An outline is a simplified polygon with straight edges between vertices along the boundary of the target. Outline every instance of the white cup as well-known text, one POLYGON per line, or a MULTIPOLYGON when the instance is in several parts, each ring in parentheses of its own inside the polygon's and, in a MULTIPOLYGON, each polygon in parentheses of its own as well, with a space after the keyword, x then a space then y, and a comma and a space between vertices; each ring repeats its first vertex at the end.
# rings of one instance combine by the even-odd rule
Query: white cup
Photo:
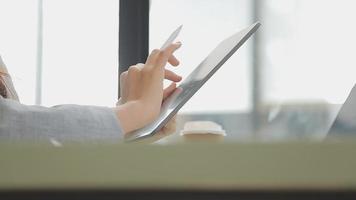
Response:
POLYGON ((225 131, 224 131, 220 125, 214 122, 210 121, 192 121, 190 122, 186 122, 183 129, 180 134, 183 138, 184 142, 209 142, 216 143, 223 142, 226 135, 225 131))

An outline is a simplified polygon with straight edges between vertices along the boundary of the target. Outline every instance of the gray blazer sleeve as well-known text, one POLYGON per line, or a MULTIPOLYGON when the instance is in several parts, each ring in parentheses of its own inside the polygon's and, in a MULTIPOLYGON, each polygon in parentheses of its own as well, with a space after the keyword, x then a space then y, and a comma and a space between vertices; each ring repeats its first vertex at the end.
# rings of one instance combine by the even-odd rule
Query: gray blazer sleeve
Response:
POLYGON ((115 114, 110 108, 102 107, 89 106, 67 105, 57 106, 49 108, 38 106, 30 106, 24 105, 16 101, 7 99, 0 97, 0 140, 12 140, 55 141, 62 142, 66 141, 85 142, 118 142, 122 136, 123 133, 115 114))

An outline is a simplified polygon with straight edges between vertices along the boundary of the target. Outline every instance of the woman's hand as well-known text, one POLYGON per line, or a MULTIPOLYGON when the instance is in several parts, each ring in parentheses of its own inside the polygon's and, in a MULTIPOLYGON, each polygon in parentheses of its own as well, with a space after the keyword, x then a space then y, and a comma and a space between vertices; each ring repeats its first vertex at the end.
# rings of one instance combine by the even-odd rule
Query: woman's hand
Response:
POLYGON ((167 62, 171 63, 173 66, 177 66, 179 62, 172 54, 181 47, 181 43, 175 43, 162 50, 154 50, 149 56, 145 64, 138 64, 130 67, 128 71, 123 73, 120 78, 121 98, 118 103, 119 104, 115 109, 120 123, 125 133, 141 128, 150 123, 157 118, 160 112, 162 101, 173 92, 176 88, 175 82, 179 82, 182 78, 171 71, 165 69, 167 62), (163 89, 163 80, 166 79, 173 81, 171 85, 165 89, 163 89))
MULTIPOLYGON (((142 144, 149 144, 157 141, 172 134, 176 131, 176 116, 174 116, 160 131, 149 137, 146 137, 137 141, 135 141, 135 143, 142 144)), ((126 140, 126 138, 130 138, 130 134, 127 134, 123 136, 126 140)))

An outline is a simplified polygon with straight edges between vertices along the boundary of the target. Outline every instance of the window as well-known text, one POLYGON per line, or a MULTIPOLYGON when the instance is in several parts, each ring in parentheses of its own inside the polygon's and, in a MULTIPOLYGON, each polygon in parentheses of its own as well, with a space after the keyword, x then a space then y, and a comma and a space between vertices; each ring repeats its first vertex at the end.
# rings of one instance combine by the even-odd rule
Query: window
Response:
MULTIPOLYGON (((251 24, 252 23, 251 4, 249 0, 226 0, 222 1, 210 0, 155 0, 151 1, 150 20, 150 49, 159 48, 170 34, 174 30, 183 23, 183 28, 178 40, 182 41, 183 45, 177 54, 181 61, 181 66, 174 71, 184 76, 188 75, 208 54, 220 42, 228 36, 251 24)), ((250 49, 252 44, 249 40, 211 79, 183 108, 183 112, 207 112, 223 110, 249 110, 251 106, 250 99, 251 94, 250 85, 251 54, 250 49)))
POLYGON ((265 103, 270 102, 302 101, 304 102, 313 101, 317 101, 340 104, 344 102, 354 84, 356 83, 355 72, 356 62, 354 58, 354 48, 356 44, 356 27, 353 25, 356 15, 354 11, 356 5, 354 0, 344 0, 340 1, 332 0, 316 0, 312 1, 304 0, 270 0, 268 1, 259 1, 261 9, 260 18, 263 24, 261 31, 261 42, 260 47, 262 51, 261 63, 263 71, 263 94, 265 103))
POLYGON ((36 52, 42 49, 42 72, 39 76, 42 80, 41 85, 40 99, 43 105, 49 106, 68 103, 112 106, 117 98, 118 50, 118 18, 119 0, 63 0, 59 1, 23 0, 2 0, 0 4, 0 21, 2 29, 0 33, 0 53, 14 78, 15 85, 23 102, 29 104, 35 104, 36 84, 36 52), (42 33, 42 37, 39 37, 43 45, 37 45, 38 33, 42 33), (38 20, 43 22, 42 30, 38 29, 38 20), (39 7, 42 7, 42 19, 41 16, 39 7))
POLYGON ((183 108, 183 112, 210 112, 209 115, 199 115, 195 118, 189 116, 187 120, 195 120, 206 119, 220 122, 228 132, 234 132, 237 136, 240 129, 248 133, 256 132, 255 136, 280 137, 290 134, 301 134, 325 133, 335 114, 330 104, 339 104, 343 103, 356 81, 354 77, 356 62, 353 58, 353 48, 356 44, 356 29, 353 22, 356 4, 354 0, 317 0, 313 1, 301 0, 258 0, 254 1, 234 0, 198 0, 194 1, 184 0, 152 0, 150 16, 150 49, 159 47, 171 31, 181 24, 185 25, 179 38, 183 43, 183 47, 177 54, 182 62, 178 72, 185 77, 198 64, 217 43, 230 34, 252 23, 255 17, 263 24, 258 32, 258 39, 251 49, 253 43, 249 40, 183 108), (250 130, 249 123, 241 123, 242 119, 251 119, 254 130, 250 130), (215 114, 220 116, 210 117, 215 114), (256 70, 253 74, 252 68, 256 70))
POLYGON ((15 86, 23 102, 29 104, 35 104, 36 62, 37 31, 37 0, 2 0, 0 3, 0 25, 1 29, 0 34, 0 54, 12 75, 15 86))

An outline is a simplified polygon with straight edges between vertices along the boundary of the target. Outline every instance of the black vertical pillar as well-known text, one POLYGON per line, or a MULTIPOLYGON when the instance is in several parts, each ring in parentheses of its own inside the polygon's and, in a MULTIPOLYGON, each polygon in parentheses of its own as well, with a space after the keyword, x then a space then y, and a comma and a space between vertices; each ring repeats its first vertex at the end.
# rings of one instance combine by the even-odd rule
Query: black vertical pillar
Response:
POLYGON ((148 55, 149 47, 149 0, 120 0, 119 19, 119 74, 120 74, 128 69, 128 67, 137 63, 144 63, 148 55))

